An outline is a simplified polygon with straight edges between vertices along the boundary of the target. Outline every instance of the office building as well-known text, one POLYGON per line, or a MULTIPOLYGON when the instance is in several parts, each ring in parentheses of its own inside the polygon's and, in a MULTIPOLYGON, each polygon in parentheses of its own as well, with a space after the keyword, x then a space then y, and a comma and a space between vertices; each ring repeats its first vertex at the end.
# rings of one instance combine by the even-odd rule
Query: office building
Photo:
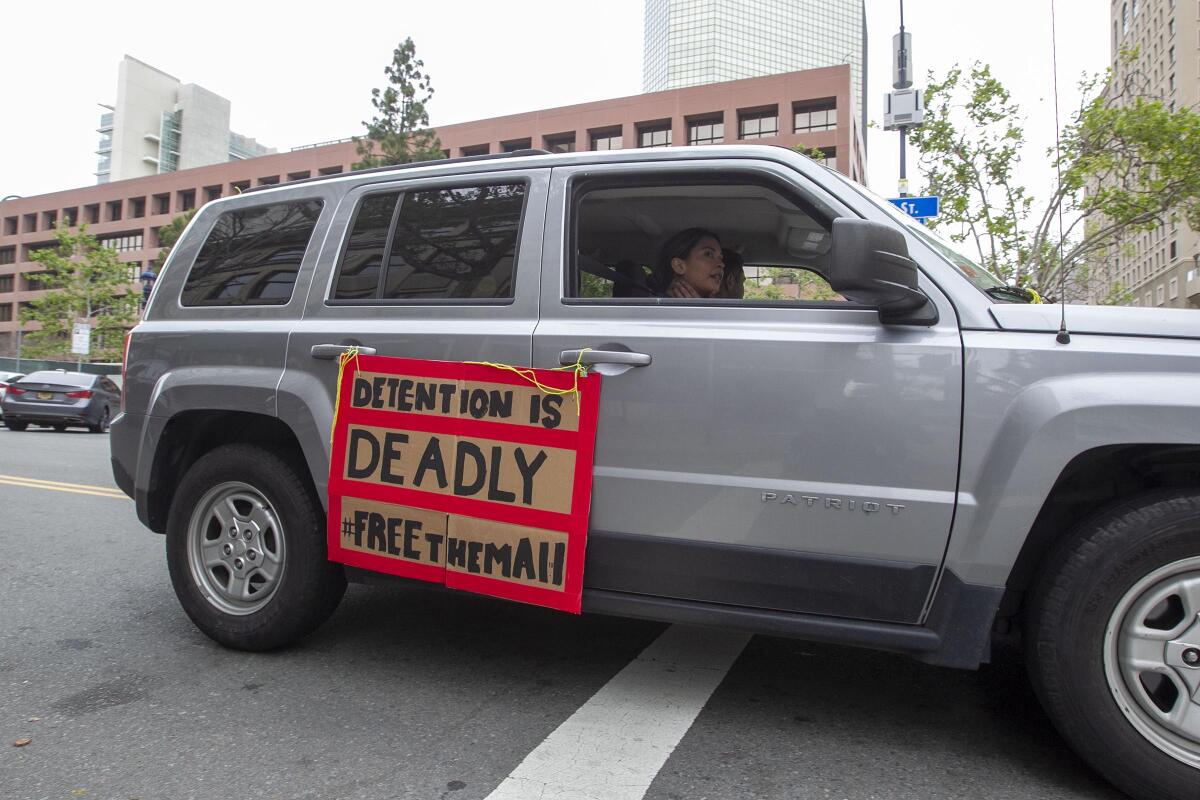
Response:
MULTIPOLYGON (((1173 109, 1200 107, 1200 16, 1197 4, 1165 0, 1112 0, 1110 7, 1110 38, 1111 64, 1119 79, 1126 70, 1136 70, 1147 94, 1159 97, 1173 109), (1120 64, 1120 55, 1123 48, 1136 48, 1137 58, 1129 65, 1120 64)), ((1127 304, 1149 307, 1200 308, 1200 236, 1182 218, 1174 222, 1169 221, 1149 232, 1132 234, 1110 255, 1103 267, 1109 285, 1091 288, 1090 299, 1100 301, 1119 283, 1122 290, 1131 294, 1127 304)))
POLYGON ((867 119, 863 102, 867 78, 867 38, 864 0, 645 0, 644 91, 649 92, 845 64, 850 64, 853 90, 850 107, 813 110, 835 112, 845 120, 854 115, 865 137, 867 119))
POLYGON ((228 100, 195 84, 184 84, 174 77, 127 55, 119 66, 116 106, 104 106, 107 110, 101 115, 96 182, 100 184, 260 156, 275 152, 252 139, 229 131, 231 105, 228 100))
MULTIPOLYGON (((851 68, 840 66, 693 87, 549 109, 439 127, 437 131, 445 155, 456 157, 538 148, 554 152, 671 146, 748 143, 803 147, 807 152, 817 151, 828 166, 859 182, 865 181, 865 167, 858 129, 844 118, 810 111, 815 101, 830 101, 838 108, 847 108, 852 96, 851 68)), ((30 253, 53 242, 57 224, 76 228, 81 224, 128 264, 132 291, 140 291, 135 280, 159 253, 158 231, 176 216, 212 200, 252 188, 344 172, 359 158, 352 138, 244 160, 229 161, 36 196, 0 201, 0 356, 17 355, 20 308, 42 294, 28 278, 38 267, 30 253)))

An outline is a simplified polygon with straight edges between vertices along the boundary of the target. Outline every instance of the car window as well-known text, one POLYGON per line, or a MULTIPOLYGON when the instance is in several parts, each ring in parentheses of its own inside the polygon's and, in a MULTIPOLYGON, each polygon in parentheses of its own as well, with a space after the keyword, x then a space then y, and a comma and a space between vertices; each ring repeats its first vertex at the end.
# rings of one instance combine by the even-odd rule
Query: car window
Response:
POLYGON ((688 231, 704 232, 719 241, 722 262, 717 267, 726 283, 715 290, 715 273, 694 287, 696 301, 742 301, 758 303, 804 303, 846 302, 826 281, 834 212, 790 190, 749 174, 739 180, 736 174, 716 180, 706 176, 687 177, 674 174, 668 178, 633 182, 592 180, 581 185, 575 193, 572 255, 568 265, 566 297, 621 302, 680 298, 670 284, 689 277, 673 273, 671 251, 688 246, 688 231))
POLYGON ((80 386, 92 386, 96 376, 78 373, 51 371, 39 371, 28 375, 19 382, 24 383, 35 383, 80 386))
POLYGON ((186 280, 181 299, 183 306, 284 305, 290 300, 298 271, 321 210, 322 202, 318 200, 305 200, 242 208, 221 214, 206 239, 186 280))
POLYGON ((513 298, 513 274, 526 189, 524 182, 444 187, 368 195, 360 202, 342 256, 331 299, 335 301, 424 301, 503 300, 513 298))

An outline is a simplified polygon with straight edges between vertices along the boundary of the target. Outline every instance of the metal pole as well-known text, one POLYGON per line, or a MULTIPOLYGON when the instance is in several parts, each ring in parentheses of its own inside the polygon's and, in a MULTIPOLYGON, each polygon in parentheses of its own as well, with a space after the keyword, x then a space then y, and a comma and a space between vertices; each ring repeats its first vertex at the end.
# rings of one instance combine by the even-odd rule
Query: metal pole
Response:
MULTIPOLYGON (((902 87, 907 81, 908 66, 907 61, 907 50, 905 46, 903 0, 899 0, 900 14, 900 47, 898 57, 898 76, 902 87)), ((899 180, 899 196, 904 197, 909 196, 906 172, 906 127, 900 127, 899 180)))

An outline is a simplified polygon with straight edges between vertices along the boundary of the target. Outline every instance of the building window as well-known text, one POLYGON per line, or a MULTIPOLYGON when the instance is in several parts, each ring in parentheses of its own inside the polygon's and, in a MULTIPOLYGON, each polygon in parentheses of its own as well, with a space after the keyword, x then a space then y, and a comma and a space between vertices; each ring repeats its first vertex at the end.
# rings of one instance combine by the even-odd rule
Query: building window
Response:
POLYGON ((53 230, 57 225, 57 212, 52 210, 43 212, 43 229, 48 230, 53 230))
POLYGON ((1152 306, 1152 293, 1148 291, 1144 294, 1143 300, 1143 304, 1146 308, 1152 306))
POLYGON ((109 237, 98 240, 101 246, 114 250, 119 253, 133 252, 143 249, 143 238, 142 234, 126 235, 109 237))
MULTIPOLYGON (((274 175, 272 176, 266 176, 258 178, 258 186, 271 185, 276 185, 280 183, 280 175, 274 175)), ((192 202, 194 207, 194 191, 192 191, 192 202)), ((184 206, 183 211, 190 210, 190 207, 184 206)))
POLYGON ((622 132, 620 128, 609 129, 591 132, 591 150, 595 151, 623 149, 623 141, 622 132))
POLYGON ((531 149, 532 145, 530 138, 501 142, 501 152, 508 153, 531 149))
POLYGON ((1175 21, 1173 18, 1168 20, 1168 36, 1173 37, 1175 33, 1175 21))
POLYGON ((1123 36, 1127 32, 1129 24, 1129 12, 1127 3, 1122 3, 1121 22, 1121 32, 1123 36))
POLYGON ((236 195, 241 194, 250 188, 250 180, 244 180, 242 181, 235 181, 230 183, 230 189, 231 195, 236 195))
POLYGON ((814 153, 812 156, 813 160, 831 169, 837 170, 837 147, 826 147, 824 148, 819 148, 819 156, 814 153))
POLYGON ((0 305, 0 322, 5 322, 12 321, 13 317, 13 310, 11 304, 0 305))
POLYGON ((724 132, 723 118, 719 116, 688 120, 688 145, 702 145, 722 143, 724 132))
MULTIPOLYGON (((287 178, 288 182, 289 182, 307 179, 311 177, 311 172, 307 170, 303 171, 288 173, 287 178)), ((206 188, 206 195, 209 188, 206 188)), ((212 188, 218 188, 219 191, 219 187, 209 187, 212 188)))
POLYGON ((1169 77, 1168 81, 1169 91, 1173 93, 1176 87, 1175 84, 1175 76, 1173 72, 1169 77))
POLYGON ((9 293, 13 291, 14 279, 13 275, 0 276, 0 293, 9 293))
POLYGON ((576 142, 574 133, 567 133, 544 137, 544 148, 550 152, 561 153, 575 152, 576 146, 576 142))
POLYGON ((739 110, 738 114, 739 120, 739 139, 752 139, 767 138, 777 136, 779 131, 777 106, 763 109, 739 110))
POLYGON ((156 215, 166 214, 170 213, 170 197, 169 193, 155 194, 152 199, 153 203, 153 213, 156 215))
POLYGON ((27 233, 37 231, 37 213, 30 213, 24 215, 23 231, 27 233))
POLYGON ((481 155, 485 155, 489 153, 490 147, 487 143, 479 145, 464 147, 460 148, 460 155, 465 157, 481 155))
POLYGON ((204 187, 204 198, 206 203, 219 199, 222 195, 222 187, 219 185, 210 186, 204 187))
POLYGON ((4 219, 4 235, 16 235, 18 231, 18 216, 11 216, 4 219))
POLYGON ((0 265, 11 264, 15 262, 15 247, 8 247, 4 248, 0 248, 0 265))
MULTIPOLYGON (((321 176, 340 174, 344 171, 342 165, 337 165, 335 166, 331 166, 318 169, 318 175, 321 176)), ((445 156, 448 157, 448 152, 445 156)))
POLYGON ((835 130, 837 126, 837 117, 836 98, 826 98, 821 100, 801 102, 793 104, 794 120, 794 132, 801 133, 835 130))
POLYGON ((1155 291, 1157 304, 1162 305, 1165 301, 1165 288, 1161 285, 1157 286, 1155 291))
POLYGON ((1177 245, 1176 241, 1171 241, 1169 244, 1169 257, 1171 261, 1175 260, 1177 256, 1177 245))
POLYGON ((1168 294, 1169 298, 1173 300, 1177 298, 1179 293, 1178 288, 1178 277, 1172 277, 1169 282, 1169 292, 1168 294))
POLYGON ((665 122, 641 123, 637 124, 638 138, 638 148, 646 148, 667 147, 672 145, 672 130, 670 120, 665 122))
POLYGON ((106 221, 118 221, 122 219, 123 201, 118 200, 106 202, 106 221))
POLYGON ((139 281, 142 271, 142 266, 141 262, 133 261, 135 262, 128 262, 128 272, 129 280, 131 283, 139 281))
POLYGON ((1172 45, 1168 50, 1168 62, 1174 66, 1175 60, 1175 47, 1172 45))

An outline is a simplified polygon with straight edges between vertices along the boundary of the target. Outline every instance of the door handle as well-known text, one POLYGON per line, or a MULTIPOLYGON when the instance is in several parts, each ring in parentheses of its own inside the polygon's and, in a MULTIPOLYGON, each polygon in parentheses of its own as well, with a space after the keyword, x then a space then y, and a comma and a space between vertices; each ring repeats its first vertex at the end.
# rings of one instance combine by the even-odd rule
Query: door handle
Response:
POLYGON ((577 350, 565 350, 560 353, 560 364, 566 366, 573 365, 577 363, 587 366, 607 364, 631 367, 649 366, 652 362, 651 354, 616 350, 577 350))
POLYGON ((333 360, 353 348, 357 348, 358 355, 375 355, 376 349, 371 347, 351 345, 329 344, 318 344, 312 346, 310 353, 313 358, 325 360, 333 360))

